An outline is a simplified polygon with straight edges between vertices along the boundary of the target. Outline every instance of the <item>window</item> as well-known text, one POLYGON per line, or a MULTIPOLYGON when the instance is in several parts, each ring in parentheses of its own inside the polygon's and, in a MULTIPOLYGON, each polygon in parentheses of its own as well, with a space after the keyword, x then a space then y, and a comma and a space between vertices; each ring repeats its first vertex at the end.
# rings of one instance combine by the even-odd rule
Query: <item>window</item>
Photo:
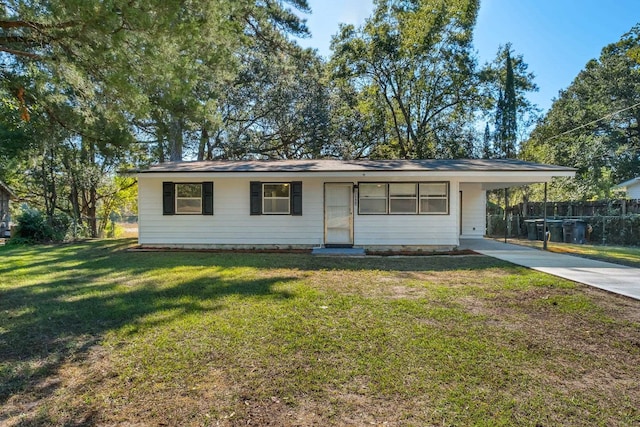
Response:
POLYGON ((263 202, 262 214, 290 214, 290 184, 286 183, 274 183, 272 184, 263 184, 262 188, 263 202))
POLYGON ((419 183, 420 199, 420 213, 429 214, 448 214, 448 182, 434 182, 432 183, 419 183))
POLYGON ((449 214, 449 182, 397 183, 359 183, 359 214, 449 214))
POLYGON ((163 215, 213 215, 213 182, 191 183, 183 183, 163 182, 163 215))
POLYGON ((359 186, 359 214, 387 214, 387 184, 383 183, 361 183, 359 186))
POLYGON ((265 183, 257 181, 251 181, 249 194, 250 196, 250 215, 288 215, 286 214, 297 216, 302 215, 302 181, 274 183, 265 183))
POLYGON ((175 214, 202 214, 202 185, 189 183, 190 184, 175 184, 175 214))
POLYGON ((389 213, 394 214, 413 214, 417 213, 417 184, 413 183, 389 183, 389 213))

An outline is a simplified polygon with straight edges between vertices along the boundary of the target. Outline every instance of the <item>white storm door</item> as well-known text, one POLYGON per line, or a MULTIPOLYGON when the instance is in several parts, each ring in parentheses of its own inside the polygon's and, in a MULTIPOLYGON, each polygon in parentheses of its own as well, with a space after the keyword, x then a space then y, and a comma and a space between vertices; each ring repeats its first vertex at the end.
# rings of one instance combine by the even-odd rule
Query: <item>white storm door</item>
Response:
POLYGON ((353 183, 325 183, 324 208, 325 240, 325 245, 342 245, 346 246, 353 245, 353 183))

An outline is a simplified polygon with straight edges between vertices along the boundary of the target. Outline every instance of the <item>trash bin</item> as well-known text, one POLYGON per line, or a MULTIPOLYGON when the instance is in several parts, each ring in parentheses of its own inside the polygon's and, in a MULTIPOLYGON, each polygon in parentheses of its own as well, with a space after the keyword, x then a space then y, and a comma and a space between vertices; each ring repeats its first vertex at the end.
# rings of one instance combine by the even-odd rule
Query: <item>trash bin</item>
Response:
POLYGON ((588 225, 585 221, 577 219, 571 219, 567 220, 564 220, 563 224, 564 240, 565 243, 569 243, 582 244, 586 243, 586 236, 588 225))
POLYGON ((573 243, 573 239, 575 224, 575 220, 564 220, 563 223, 563 239, 564 243, 573 243))
POLYGON ((549 233, 549 241, 554 242, 563 242, 563 220, 547 220, 547 226, 549 233))
POLYGON ((544 219, 537 219, 536 221, 535 219, 536 225, 536 240, 544 241, 544 219))
POLYGON ((586 243, 586 237, 587 223, 582 220, 576 220, 575 222, 573 234, 573 243, 582 244, 586 243))
POLYGON ((536 220, 524 220, 525 223, 527 231, 527 236, 528 240, 535 240, 537 239, 536 220))

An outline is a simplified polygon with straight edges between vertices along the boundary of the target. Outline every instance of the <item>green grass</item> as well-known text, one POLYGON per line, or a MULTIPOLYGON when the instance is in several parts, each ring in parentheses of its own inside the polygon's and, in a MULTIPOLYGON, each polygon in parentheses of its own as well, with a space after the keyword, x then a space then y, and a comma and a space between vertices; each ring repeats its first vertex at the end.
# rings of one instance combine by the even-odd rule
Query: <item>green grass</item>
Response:
POLYGON ((130 239, 44 247, 2 247, 0 255, 0 425, 62 425, 138 423, 145 425, 546 425, 634 425, 640 422, 638 382, 640 375, 640 305, 633 301, 481 256, 434 256, 398 258, 320 258, 298 254, 244 254, 193 252, 129 252, 130 239))
MULTIPOLYGON (((606 246, 583 244, 584 245, 552 242, 548 242, 548 250, 553 252, 564 253, 620 264, 638 268, 640 268, 640 247, 628 247, 606 246)), ((543 244, 541 241, 518 240, 512 240, 513 243, 521 244, 534 247, 541 249, 543 244)))

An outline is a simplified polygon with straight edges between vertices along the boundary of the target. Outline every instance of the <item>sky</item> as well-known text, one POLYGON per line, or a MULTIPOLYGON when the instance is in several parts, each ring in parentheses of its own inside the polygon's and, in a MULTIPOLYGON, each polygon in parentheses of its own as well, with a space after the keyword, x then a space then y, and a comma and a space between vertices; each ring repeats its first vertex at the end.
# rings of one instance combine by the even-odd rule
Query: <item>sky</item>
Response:
MULTIPOLYGON (((494 59, 500 45, 510 42, 515 53, 520 54, 536 77, 535 82, 539 88, 538 92, 529 94, 529 99, 545 112, 550 108, 559 91, 568 87, 589 60, 598 58, 603 47, 618 40, 636 24, 640 22, 640 0, 482 0, 474 33, 474 46, 481 65, 494 59)), ((339 23, 361 25, 373 12, 373 0, 308 0, 313 14, 306 16, 312 38, 298 41, 302 46, 316 48, 321 56, 328 57, 331 52, 329 47, 331 38, 337 32, 339 23)))

